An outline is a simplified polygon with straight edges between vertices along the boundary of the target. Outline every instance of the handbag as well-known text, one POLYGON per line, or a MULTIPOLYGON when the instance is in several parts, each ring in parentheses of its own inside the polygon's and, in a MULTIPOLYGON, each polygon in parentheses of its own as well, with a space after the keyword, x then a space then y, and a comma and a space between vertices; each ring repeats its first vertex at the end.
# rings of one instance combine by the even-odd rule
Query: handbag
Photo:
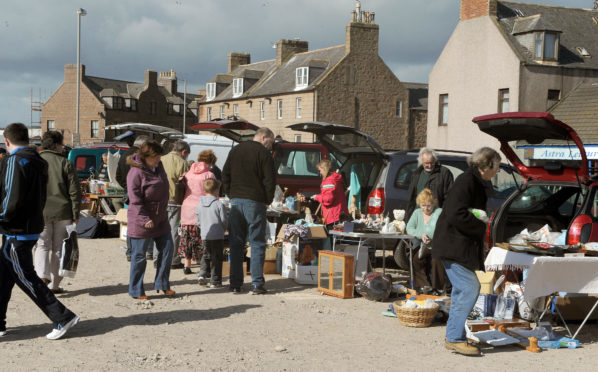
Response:
POLYGON ((178 179, 175 183, 175 187, 174 200, 175 204, 181 205, 184 199, 187 187, 187 181, 185 176, 184 175, 178 179))
POLYGON ((63 240, 62 249, 62 254, 60 262, 59 271, 59 275, 63 277, 74 277, 76 273, 79 259, 79 250, 77 238, 76 224, 71 224, 66 227, 67 232, 68 236, 63 240))

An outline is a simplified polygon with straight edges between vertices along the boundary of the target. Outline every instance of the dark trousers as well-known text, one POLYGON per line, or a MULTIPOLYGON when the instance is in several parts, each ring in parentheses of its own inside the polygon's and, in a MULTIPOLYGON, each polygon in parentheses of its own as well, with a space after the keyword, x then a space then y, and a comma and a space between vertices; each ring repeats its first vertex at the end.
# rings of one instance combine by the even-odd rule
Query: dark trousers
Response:
POLYGON ((199 277, 207 277, 208 272, 210 272, 210 284, 222 284, 222 268, 223 258, 224 242, 221 238, 220 240, 202 240, 202 244, 204 245, 204 252, 201 259, 199 277))
POLYGON ((24 293, 25 292, 53 323, 54 329, 60 324, 64 324, 74 317, 74 314, 61 303, 37 275, 33 267, 32 249, 36 242, 35 240, 28 240, 24 241, 3 236, 2 241, 2 247, 0 257, 0 331, 6 328, 6 316, 8 304, 10 300, 13 287, 16 283, 24 293))

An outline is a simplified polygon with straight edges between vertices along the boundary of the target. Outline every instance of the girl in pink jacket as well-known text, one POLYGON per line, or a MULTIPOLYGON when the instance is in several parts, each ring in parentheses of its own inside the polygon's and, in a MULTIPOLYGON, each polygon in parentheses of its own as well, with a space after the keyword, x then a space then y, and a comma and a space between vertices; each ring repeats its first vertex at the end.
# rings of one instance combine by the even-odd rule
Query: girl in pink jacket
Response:
POLYGON ((200 230, 196 223, 195 211, 199 203, 199 197, 206 195, 203 188, 203 180, 210 178, 215 178, 215 176, 210 170, 212 166, 216 163, 217 158, 212 150, 204 150, 199 154, 197 162, 193 163, 190 169, 184 176, 187 182, 187 188, 181 208, 181 235, 180 244, 178 248, 178 253, 184 257, 184 274, 192 274, 190 267, 194 255, 197 263, 201 258, 201 245, 200 230))
POLYGON ((345 196, 345 192, 342 180, 342 176, 338 173, 332 171, 332 166, 330 160, 326 159, 319 162, 317 167, 321 175, 323 180, 321 184, 321 193, 311 197, 321 203, 323 220, 329 229, 332 228, 333 224, 339 221, 342 214, 348 215, 347 199, 345 196))

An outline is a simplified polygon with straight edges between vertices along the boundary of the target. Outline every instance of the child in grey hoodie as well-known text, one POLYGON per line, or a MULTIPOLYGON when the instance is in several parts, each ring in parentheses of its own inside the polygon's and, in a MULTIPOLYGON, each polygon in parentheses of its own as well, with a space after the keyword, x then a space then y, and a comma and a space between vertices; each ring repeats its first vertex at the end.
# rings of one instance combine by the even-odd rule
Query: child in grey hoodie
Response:
POLYGON ((200 228, 202 244, 204 244, 204 253, 201 258, 199 278, 198 279, 200 285, 207 285, 207 278, 209 273, 211 278, 210 283, 210 288, 216 288, 222 286, 222 269, 224 242, 224 236, 228 223, 228 215, 225 207, 222 202, 218 200, 219 190, 221 185, 220 181, 213 178, 209 178, 203 181, 204 190, 206 195, 200 197, 198 206, 196 210, 196 216, 197 224, 200 228))

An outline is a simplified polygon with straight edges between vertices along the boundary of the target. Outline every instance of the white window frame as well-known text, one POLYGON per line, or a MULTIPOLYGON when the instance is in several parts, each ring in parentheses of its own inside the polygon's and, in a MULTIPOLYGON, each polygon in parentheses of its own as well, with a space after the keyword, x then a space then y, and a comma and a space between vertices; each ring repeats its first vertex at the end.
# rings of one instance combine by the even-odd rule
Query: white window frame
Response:
POLYGON ((510 90, 507 88, 502 88, 504 89, 499 89, 498 94, 499 92, 498 103, 498 113, 503 113, 510 112, 510 90))
POLYGON ((260 101, 260 120, 265 120, 265 101, 260 101))
POLYGON ((220 105, 220 117, 221 119, 225 119, 225 105, 220 105))
POLYGON ((309 68, 307 67, 298 67, 300 68, 296 68, 296 88, 303 88, 308 86, 309 76, 309 68))
POLYGON ((91 138, 99 138, 99 121, 97 120, 91 120, 90 127, 91 131, 90 136, 91 134, 91 138))
POLYGON ((299 134, 295 134, 294 137, 294 142, 298 143, 301 142, 301 135, 299 134))
POLYGON ((283 102, 280 98, 278 101, 277 99, 277 117, 278 119, 282 119, 283 111, 283 102))
POLYGON ((235 98, 240 97, 243 93, 243 78, 236 78, 234 79, 233 80, 233 98, 235 98))
POLYGON ((233 104, 233 115, 236 117, 238 117, 238 111, 239 105, 237 104, 233 104))
POLYGON ((399 100, 396 102, 395 113, 395 114, 397 118, 401 118, 402 116, 402 102, 403 101, 399 100))
POLYGON ((206 100, 209 101, 215 99, 216 93, 216 82, 206 83, 206 100))
POLYGON ((296 118, 301 118, 302 116, 302 97, 297 97, 296 100, 296 118))
POLYGON ((448 125, 449 105, 449 95, 447 94, 440 94, 439 97, 439 118, 438 125, 443 126, 444 126, 448 125))
POLYGON ((54 131, 55 129, 55 120, 47 120, 47 131, 54 131))
POLYGON ((212 107, 207 107, 207 120, 210 121, 212 120, 212 107))

